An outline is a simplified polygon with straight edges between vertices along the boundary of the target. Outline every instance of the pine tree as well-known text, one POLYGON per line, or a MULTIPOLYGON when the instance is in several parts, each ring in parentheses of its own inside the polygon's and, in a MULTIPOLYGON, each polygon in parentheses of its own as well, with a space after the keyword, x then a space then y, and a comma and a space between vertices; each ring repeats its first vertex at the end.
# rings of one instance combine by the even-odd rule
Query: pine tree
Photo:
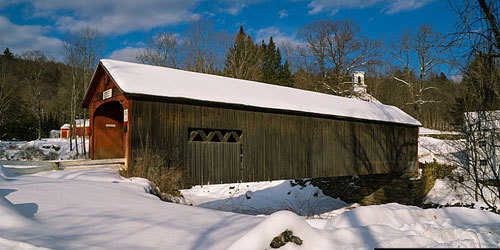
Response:
POLYGON ((293 75, 292 74, 289 67, 288 60, 285 60, 285 64, 281 67, 281 70, 279 76, 280 81, 280 85, 291 87, 294 87, 293 75))
POLYGON ((463 75, 463 79, 461 84, 463 89, 461 94, 456 98, 454 107, 453 105, 450 112, 455 120, 454 122, 456 126, 462 125, 464 112, 488 111, 500 109, 500 66, 497 61, 486 56, 477 55, 467 66, 463 75))
POLYGON ((288 86, 293 86, 293 79, 289 67, 287 60, 283 66, 281 63, 281 54, 279 48, 277 48, 271 36, 267 46, 263 40, 262 42, 261 49, 263 57, 262 60, 262 76, 261 81, 277 85, 288 86))
POLYGON ((234 43, 230 48, 229 52, 226 57, 226 62, 224 72, 226 76, 242 79, 251 80, 258 80, 260 73, 260 53, 258 45, 254 44, 252 39, 250 35, 246 35, 243 29, 241 25, 234 43))
POLYGON ((4 56, 8 59, 14 59, 14 56, 11 52, 9 48, 6 48, 3 53, 3 57, 4 56))

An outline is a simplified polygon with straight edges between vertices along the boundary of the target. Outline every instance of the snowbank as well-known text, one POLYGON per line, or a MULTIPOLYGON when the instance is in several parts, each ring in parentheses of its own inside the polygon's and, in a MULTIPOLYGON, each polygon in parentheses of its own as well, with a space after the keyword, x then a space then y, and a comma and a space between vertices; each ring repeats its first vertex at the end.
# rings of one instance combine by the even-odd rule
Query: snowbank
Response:
POLYGON ((330 220, 305 220, 290 212, 278 212, 272 215, 233 244, 229 249, 244 249, 248 250, 269 248, 270 241, 285 230, 289 230, 304 242, 301 246, 288 242, 283 249, 370 249, 378 247, 416 247, 498 247, 500 223, 500 216, 492 213, 464 208, 424 209, 392 203, 384 205, 360 207, 342 214, 330 220))
MULTIPOLYGON (((299 249, 335 249, 328 238, 328 234, 312 227, 302 218, 291 212, 287 211, 279 211, 269 216, 265 220, 255 227, 229 247, 228 250, 246 250, 269 249, 270 244, 274 237, 277 236, 286 230, 292 231, 294 235, 300 238, 303 242, 299 249)), ((299 247, 297 244, 288 242, 285 246, 279 249, 294 249, 299 247)))
POLYGON ((163 202, 156 197, 148 193, 149 182, 141 178, 125 179, 118 175, 117 170, 109 169, 94 169, 92 170, 78 170, 42 172, 32 175, 4 177, 5 181, 0 181, 0 190, 12 190, 7 194, 2 194, 8 201, 16 206, 20 204, 36 204, 38 209, 32 213, 32 225, 19 224, 19 227, 6 229, 0 228, 0 238, 23 242, 38 246, 59 249, 86 249, 90 248, 119 249, 224 249, 246 232, 260 222, 263 218, 224 212, 163 202))
MULTIPOLYGON (((37 140, 25 142, 27 141, 0 141, 0 159, 7 160, 32 160, 36 161, 45 160, 61 160, 74 159, 76 155, 76 149, 70 150, 70 142, 68 139, 60 138, 49 138, 45 139, 37 140)), ((78 138, 79 148, 81 151, 82 145, 81 140, 78 138)), ((86 148, 88 153, 89 142, 87 138, 86 143, 86 148)))
POLYGON ((245 183, 221 184, 212 185, 196 186, 190 189, 180 190, 184 198, 179 201, 183 204, 192 205, 207 208, 253 215, 262 214, 268 215, 277 211, 284 210, 288 210, 303 216, 314 216, 347 206, 348 204, 338 199, 334 199, 328 196, 324 195, 320 189, 308 183, 304 186, 298 185, 292 180, 280 180, 276 181, 269 181, 245 183))
MULTIPOLYGON (((0 230, 9 230, 17 228, 21 228, 28 227, 34 224, 31 220, 25 217, 18 209, 15 205, 2 196, 0 196, 0 230)), ((2 192, 8 192, 8 190, 2 190, 2 192)))
POLYGON ((379 247, 496 247, 500 239, 500 216, 489 212, 464 208, 426 209, 395 204, 354 208, 330 219, 307 219, 287 211, 280 211, 267 216, 252 216, 163 202, 148 192, 149 182, 141 178, 125 179, 119 176, 116 170, 106 169, 41 172, 33 175, 8 176, 0 172, 0 212, 0 248, 31 248, 37 246, 59 249, 85 249, 92 248, 115 249, 224 249, 267 249, 272 239, 287 229, 302 240, 303 244, 299 246, 289 242, 280 249, 368 249, 379 247), (12 223, 3 224, 4 220, 12 223))
MULTIPOLYGON (((488 207, 480 196, 478 201, 475 200, 475 195, 474 191, 475 187, 474 183, 470 181, 465 181, 461 183, 457 183, 450 180, 446 178, 447 179, 437 179, 432 189, 428 193, 424 202, 425 203, 443 205, 441 206, 460 204, 466 205, 470 205, 474 204, 475 209, 487 208, 488 207)), ((486 200, 491 204, 496 203, 496 207, 499 208, 500 206, 500 201, 497 196, 488 189, 484 187, 483 193, 486 200)), ((462 169, 458 169, 454 171, 463 171, 462 169)))

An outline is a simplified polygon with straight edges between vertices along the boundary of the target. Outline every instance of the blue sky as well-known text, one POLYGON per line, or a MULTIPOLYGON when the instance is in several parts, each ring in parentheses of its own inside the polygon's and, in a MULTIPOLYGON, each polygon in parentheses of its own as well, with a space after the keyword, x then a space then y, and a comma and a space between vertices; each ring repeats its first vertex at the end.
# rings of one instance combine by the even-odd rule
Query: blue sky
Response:
POLYGON ((0 0, 0 50, 8 47, 16 54, 37 49, 59 60, 63 59, 61 42, 68 31, 79 27, 90 26, 98 29, 107 37, 106 57, 128 60, 133 60, 134 54, 143 47, 147 38, 159 30, 178 33, 181 37, 190 19, 200 16, 212 20, 217 30, 224 30, 230 33, 236 33, 240 25, 244 25, 245 30, 253 36, 255 42, 271 37, 279 42, 284 40, 300 42, 296 35, 297 29, 316 20, 331 18, 335 19, 351 19, 360 25, 362 33, 372 38, 387 39, 397 34, 406 28, 415 28, 421 24, 432 24, 436 31, 445 33, 452 30, 456 17, 446 0, 278 0, 274 1, 258 0, 141 0, 40 0, 36 1, 22 0, 0 0))

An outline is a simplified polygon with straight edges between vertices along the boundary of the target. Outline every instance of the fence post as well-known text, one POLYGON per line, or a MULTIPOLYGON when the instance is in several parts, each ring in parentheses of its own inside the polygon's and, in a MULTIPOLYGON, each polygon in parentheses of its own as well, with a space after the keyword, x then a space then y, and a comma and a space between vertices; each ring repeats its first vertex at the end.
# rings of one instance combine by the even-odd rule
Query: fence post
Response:
POLYGON ((60 162, 57 161, 53 162, 53 170, 60 170, 59 163, 60 162))

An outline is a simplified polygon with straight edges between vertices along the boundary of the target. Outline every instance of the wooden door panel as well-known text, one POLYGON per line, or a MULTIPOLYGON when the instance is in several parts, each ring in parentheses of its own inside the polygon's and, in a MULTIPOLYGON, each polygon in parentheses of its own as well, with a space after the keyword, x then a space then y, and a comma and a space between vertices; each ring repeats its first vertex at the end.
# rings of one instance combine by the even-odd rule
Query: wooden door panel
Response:
POLYGON ((97 115, 94 119, 94 158, 97 159, 120 158, 124 158, 124 142, 122 129, 122 125, 120 122, 105 116, 97 115))

